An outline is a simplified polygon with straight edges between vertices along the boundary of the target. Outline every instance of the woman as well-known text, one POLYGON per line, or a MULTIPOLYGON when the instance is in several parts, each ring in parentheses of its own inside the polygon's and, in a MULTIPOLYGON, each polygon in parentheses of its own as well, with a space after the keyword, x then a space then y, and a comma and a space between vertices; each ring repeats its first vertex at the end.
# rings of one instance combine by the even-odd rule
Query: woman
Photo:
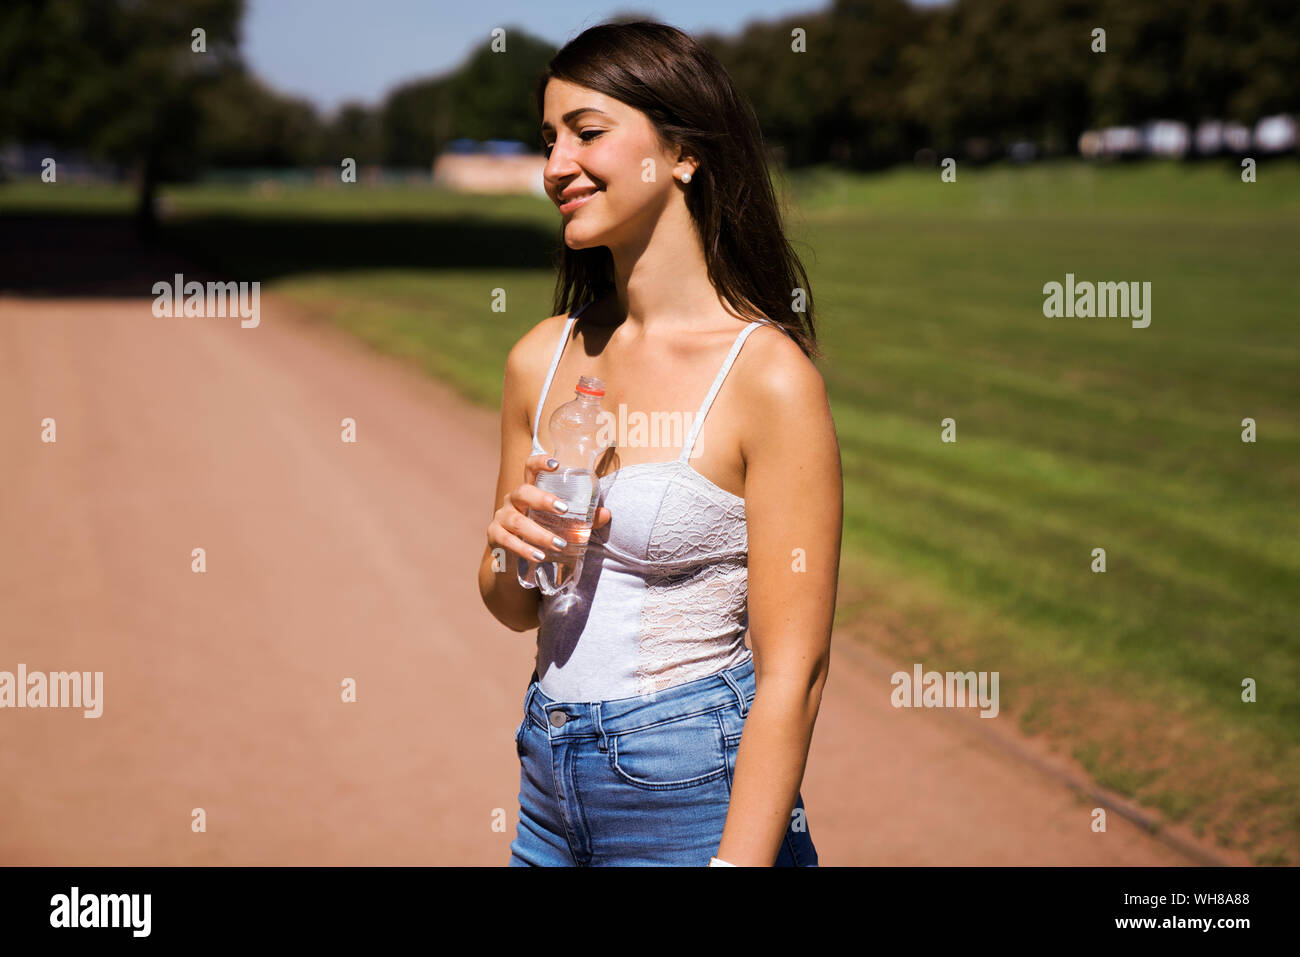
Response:
POLYGON ((682 32, 660 23, 632 22, 591 27, 557 53, 538 84, 537 101, 546 153, 545 184, 562 217, 563 242, 554 316, 533 327, 512 349, 506 362, 498 500, 479 574, 480 591, 491 613, 514 631, 538 630, 538 656, 515 740, 521 763, 520 817, 510 865, 816 866, 818 860, 799 790, 828 667, 842 519, 842 483, 838 448, 824 385, 810 358, 817 354, 806 273, 784 238, 755 117, 715 58, 682 32), (596 511, 575 607, 564 607, 518 581, 515 555, 534 562, 556 557, 552 534, 526 516, 530 508, 555 512, 556 497, 534 484, 539 471, 555 467, 547 422, 581 374, 606 382, 605 411, 685 413, 670 456, 636 442, 610 449, 597 465, 596 511))

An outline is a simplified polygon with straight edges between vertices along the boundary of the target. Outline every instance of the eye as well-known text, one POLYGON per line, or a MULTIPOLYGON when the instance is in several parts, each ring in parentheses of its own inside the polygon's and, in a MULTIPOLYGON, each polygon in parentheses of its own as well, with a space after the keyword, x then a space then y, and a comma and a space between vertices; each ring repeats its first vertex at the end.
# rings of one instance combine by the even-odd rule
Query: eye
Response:
MULTIPOLYGON (((606 132, 598 129, 589 129, 583 131, 579 134, 584 143, 589 142, 606 132)), ((544 144, 544 155, 548 159, 553 149, 553 144, 544 144)))

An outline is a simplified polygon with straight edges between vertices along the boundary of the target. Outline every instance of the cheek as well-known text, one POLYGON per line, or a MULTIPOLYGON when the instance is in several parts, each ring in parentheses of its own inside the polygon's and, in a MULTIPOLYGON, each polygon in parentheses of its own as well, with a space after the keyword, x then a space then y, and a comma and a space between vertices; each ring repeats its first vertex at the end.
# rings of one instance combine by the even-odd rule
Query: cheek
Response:
POLYGON ((672 163, 662 155, 655 144, 639 140, 631 141, 625 140, 603 144, 606 148, 593 157, 593 172, 602 172, 607 175, 607 186, 612 189, 617 185, 620 191, 645 198, 662 189, 665 181, 672 179, 672 163))
POLYGON ((611 210, 617 210, 620 215, 628 215, 650 208, 662 207, 665 195, 672 187, 671 165, 644 152, 633 152, 619 158, 616 165, 610 167, 611 174, 606 183, 605 197, 611 210))
POLYGON ((662 205, 658 195, 662 184, 654 182, 643 182, 639 170, 617 182, 611 181, 602 195, 603 205, 601 212, 604 225, 627 224, 641 221, 653 215, 653 211, 662 205))

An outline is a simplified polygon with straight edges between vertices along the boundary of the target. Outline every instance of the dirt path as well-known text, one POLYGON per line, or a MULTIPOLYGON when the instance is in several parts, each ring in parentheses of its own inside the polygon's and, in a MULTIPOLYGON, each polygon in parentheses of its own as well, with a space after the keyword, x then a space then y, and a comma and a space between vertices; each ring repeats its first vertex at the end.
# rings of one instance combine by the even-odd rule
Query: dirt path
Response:
MULTIPOLYGON (((330 865, 505 864, 515 821, 519 766, 511 743, 533 657, 532 638, 502 628, 482 606, 474 583, 498 465, 497 414, 467 407, 442 387, 263 296, 261 326, 243 330, 236 319, 155 319, 148 299, 0 300, 0 671, 103 671, 103 717, 52 709, 0 710, 0 864, 77 865, 274 864, 330 865), (346 676, 357 679, 357 704, 339 701, 346 676), (339 440, 344 416, 357 422, 356 445, 339 440), (57 420, 57 443, 39 440, 44 417, 57 420), (206 573, 191 572, 191 551, 206 549, 206 573), (206 811, 206 833, 191 831, 193 808, 206 811)), ((965 716, 933 721, 889 706, 884 663, 839 641, 802 792, 823 864, 1175 864, 1193 861, 1113 813, 1105 835, 1090 832, 1088 808, 1067 787, 999 747, 965 716)))

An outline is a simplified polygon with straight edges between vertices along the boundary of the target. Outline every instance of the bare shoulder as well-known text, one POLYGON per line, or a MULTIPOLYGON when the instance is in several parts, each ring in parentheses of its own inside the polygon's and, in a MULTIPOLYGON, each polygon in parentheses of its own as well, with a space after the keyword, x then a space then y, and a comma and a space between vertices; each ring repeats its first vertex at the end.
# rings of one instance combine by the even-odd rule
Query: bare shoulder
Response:
POLYGON ((749 334, 741 354, 744 359, 744 369, 740 389, 749 408, 759 411, 778 405, 807 409, 818 408, 826 404, 827 396, 823 377, 814 363, 790 337, 778 328, 764 326, 749 334))
POLYGON ((791 338, 780 329, 765 327, 751 332, 741 353, 745 363, 736 391, 745 411, 741 432, 741 452, 746 465, 747 482, 755 469, 784 468, 790 456, 802 461, 838 461, 838 446, 826 388, 821 373, 814 363, 791 338))
POLYGON ((521 380, 520 384, 526 386, 536 377, 539 386, 558 342, 559 337, 568 318, 567 314, 559 314, 539 321, 521 336, 511 348, 506 359, 506 378, 521 380))
POLYGON ((531 431, 533 408, 541 391, 549 364, 568 316, 561 314, 539 321, 522 335, 509 350, 505 364, 502 406, 503 423, 516 422, 519 428, 531 431))

